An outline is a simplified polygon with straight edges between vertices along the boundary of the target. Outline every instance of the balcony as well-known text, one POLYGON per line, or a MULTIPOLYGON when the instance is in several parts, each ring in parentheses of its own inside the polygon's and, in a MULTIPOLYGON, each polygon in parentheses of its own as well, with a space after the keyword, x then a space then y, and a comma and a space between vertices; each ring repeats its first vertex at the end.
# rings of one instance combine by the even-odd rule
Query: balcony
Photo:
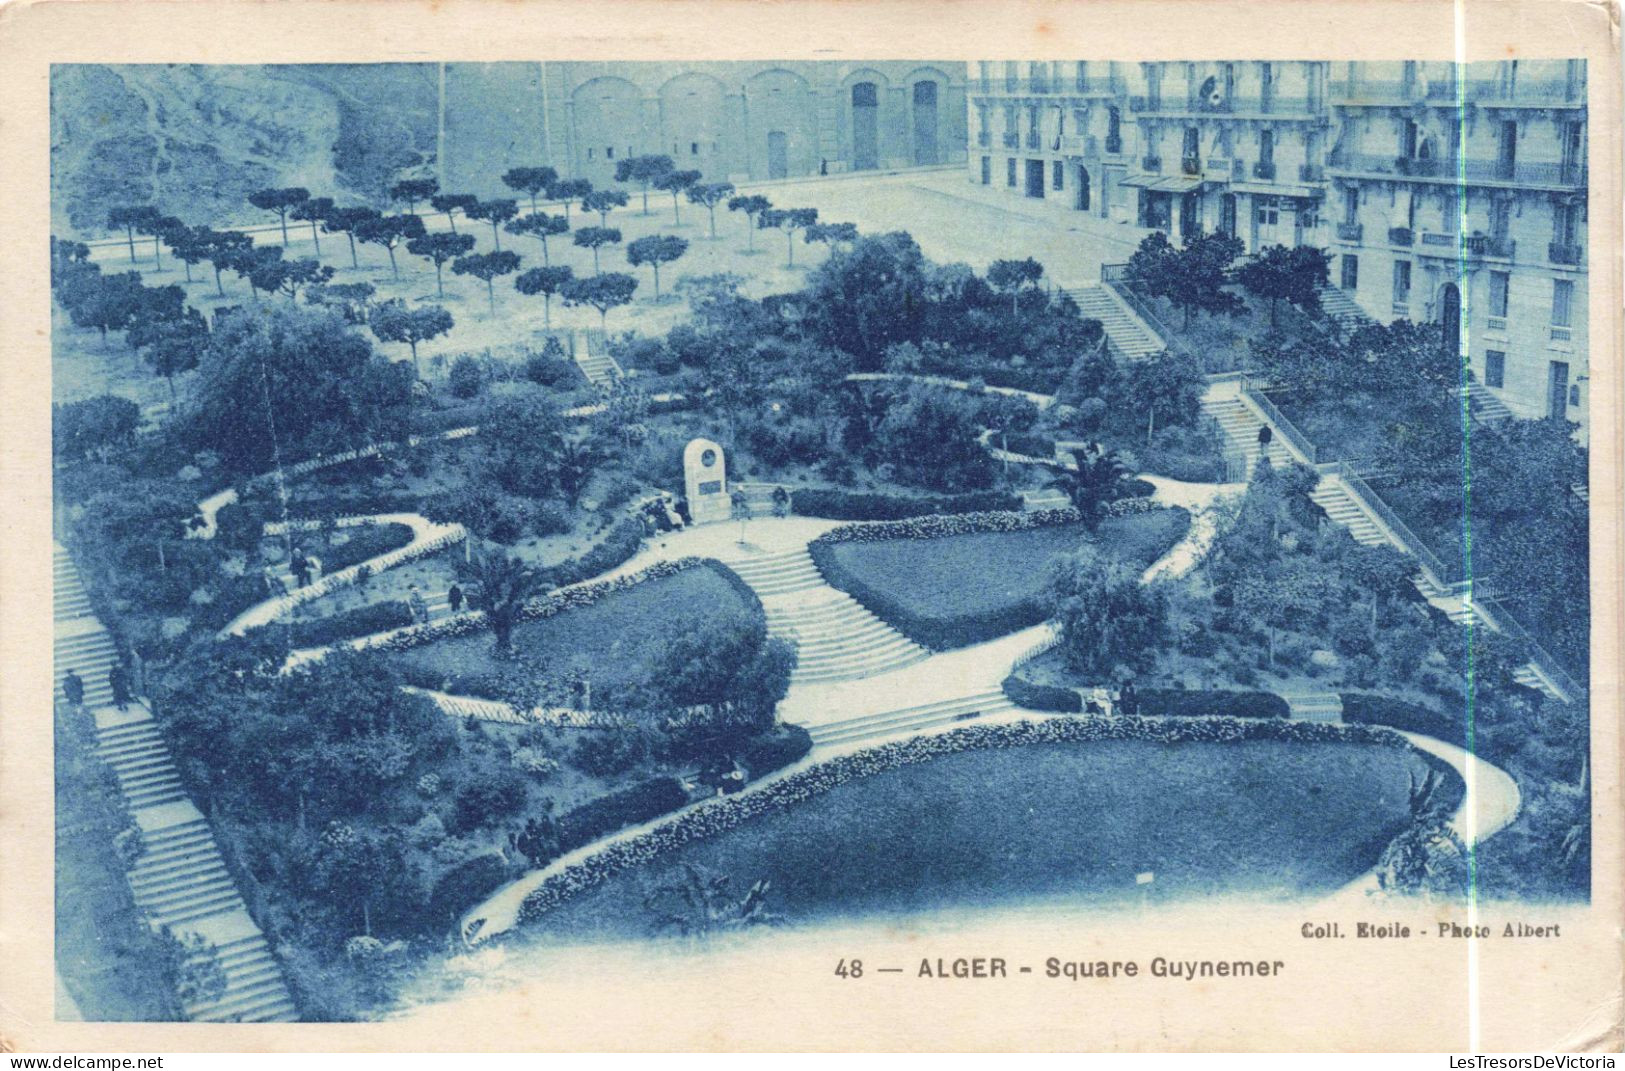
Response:
POLYGON ((1014 132, 1007 131, 1002 134, 1002 143, 1003 147, 1013 149, 1019 147, 1019 135, 1014 132))
POLYGON ((1185 117, 1249 115, 1318 118, 1322 115, 1320 102, 1307 97, 1239 96, 1216 93, 1208 97, 1191 96, 1183 99, 1168 97, 1134 96, 1130 98, 1131 109, 1137 113, 1185 117))
POLYGON ((1162 164, 1160 156, 1148 155, 1141 160, 1142 170, 1148 173, 1160 173, 1162 164))
POLYGON ((1339 222, 1336 227, 1337 240, 1356 243, 1361 241, 1364 226, 1357 222, 1339 222))
POLYGON ((1186 156, 1181 158, 1181 167, 1183 175, 1192 176, 1200 176, 1202 172, 1201 164, 1198 157, 1190 156, 1186 156))
POLYGON ((1063 83, 1051 78, 1026 78, 1002 79, 972 79, 967 82, 967 92, 973 94, 1020 95, 1048 95, 1066 91, 1063 83))
POLYGON ((1029 130, 1026 136, 1025 145, 1028 150, 1038 150, 1041 145, 1041 139, 1037 130, 1029 130))
POLYGON ((1579 163, 1538 162, 1414 157, 1339 152, 1333 154, 1328 163, 1330 170, 1363 175, 1393 175, 1453 182, 1463 179, 1467 181, 1553 188, 1582 188, 1586 183, 1585 166, 1579 163))
POLYGON ((1512 259, 1515 254, 1515 241, 1508 236, 1484 236, 1484 247, 1483 256, 1505 259, 1512 259))
POLYGON ((1057 151, 1063 155, 1093 159, 1099 157, 1099 146, 1098 139, 1092 135, 1063 135, 1058 140, 1057 151))
POLYGON ((1581 245, 1575 244, 1553 242, 1548 245, 1548 258, 1551 263, 1561 265, 1577 266, 1581 263, 1583 252, 1581 245))
POLYGON ((1324 169, 1320 164, 1301 164, 1298 170, 1299 181, 1306 183, 1317 183, 1324 180, 1324 169))
POLYGON ((1262 181, 1273 182, 1277 172, 1275 162, 1261 160, 1254 163, 1252 171, 1253 177, 1262 181))
POLYGON ((1227 182, 1244 174, 1242 161, 1225 159, 1209 159, 1202 168, 1202 177, 1208 181, 1227 182))
POLYGON ((991 135, 989 131, 985 130, 980 130, 977 136, 977 144, 981 147, 989 147, 991 143, 991 135))
POLYGON ((1388 232, 1388 240, 1391 245, 1406 247, 1412 246, 1414 241, 1414 233, 1411 228, 1403 227, 1391 227, 1388 232))
POLYGON ((1107 95, 1114 95, 1121 92, 1122 84, 1120 80, 1108 77, 1075 80, 1070 90, 1071 94, 1096 96, 1107 95))
POLYGON ((1330 87, 1330 98, 1333 103, 1357 106, 1409 106, 1421 103, 1433 106, 1452 107, 1462 100, 1489 105, 1582 106, 1586 103, 1584 82, 1563 80, 1526 80, 1510 82, 1494 79, 1459 81, 1451 79, 1427 84, 1397 80, 1358 80, 1333 82, 1330 87))
POLYGON ((1106 155, 1111 156, 1120 156, 1123 152, 1123 142, 1120 135, 1115 136, 1108 135, 1104 143, 1104 150, 1106 155))

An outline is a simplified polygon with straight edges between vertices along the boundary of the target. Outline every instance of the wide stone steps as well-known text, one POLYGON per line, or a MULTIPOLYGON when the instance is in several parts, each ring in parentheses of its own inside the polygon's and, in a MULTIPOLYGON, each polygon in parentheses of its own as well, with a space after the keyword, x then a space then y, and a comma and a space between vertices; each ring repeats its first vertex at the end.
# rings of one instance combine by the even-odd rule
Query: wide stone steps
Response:
POLYGON ((842 744, 922 730, 1017 709, 1002 691, 995 690, 955 699, 940 701, 852 718, 808 727, 815 746, 842 744))
POLYGON ((793 552, 757 558, 728 561, 724 562, 762 598, 813 589, 824 586, 824 581, 809 553, 803 548, 793 552))
POLYGON ((54 644, 52 669, 56 698, 62 697, 61 682, 70 670, 78 674, 85 686, 85 705, 91 708, 108 705, 112 700, 112 691, 108 679, 109 672, 117 659, 117 650, 110 634, 98 627, 95 631, 58 638, 54 644))
MULTIPOLYGON (((769 633, 797 643, 798 661, 793 681, 802 682, 851 679, 896 670, 929 656, 927 651, 875 616, 845 593, 835 591, 833 596, 812 602, 800 601, 778 602, 766 605, 769 633)), ((824 585, 823 591, 834 592, 824 585)))
POLYGON ((1163 342, 1145 329, 1137 318, 1124 308, 1119 299, 1102 286, 1074 288, 1066 292, 1078 303, 1081 314, 1087 318, 1098 320, 1116 349, 1129 360, 1140 360, 1158 354, 1167 348, 1163 342))
POLYGON ((57 546, 53 552, 53 607, 55 620, 71 619, 92 615, 92 609, 88 594, 70 557, 64 548, 57 546))
POLYGON ((1328 481, 1323 481, 1311 494, 1311 499, 1325 510, 1330 519, 1348 529, 1357 542, 1369 546, 1378 545, 1389 541, 1386 532, 1373 518, 1340 487, 1328 481))
POLYGON ((1356 301, 1340 288, 1331 286, 1325 286, 1320 289, 1320 299, 1323 312, 1330 319, 1346 330, 1373 323, 1375 322, 1356 301))
POLYGON ((575 359, 577 366, 592 385, 600 387, 610 387, 620 376, 620 368, 606 352, 589 353, 586 347, 579 347, 575 359))
MULTIPOLYGON (((1229 440, 1233 449, 1245 458, 1249 474, 1261 453, 1258 443, 1258 430, 1264 423, 1252 409, 1237 399, 1204 401, 1203 408, 1218 424, 1229 440)), ((1295 463, 1297 459, 1279 435, 1275 435, 1265 452, 1276 469, 1295 463)))

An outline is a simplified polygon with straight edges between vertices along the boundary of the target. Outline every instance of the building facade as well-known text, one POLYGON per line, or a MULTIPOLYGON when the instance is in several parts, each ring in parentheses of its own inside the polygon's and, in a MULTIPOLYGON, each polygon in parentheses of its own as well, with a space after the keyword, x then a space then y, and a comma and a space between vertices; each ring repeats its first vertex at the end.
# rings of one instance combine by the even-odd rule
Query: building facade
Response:
POLYGON ((1561 418, 1587 425, 1586 82, 1583 61, 1537 60, 1484 63, 1170 62, 979 62, 969 84, 969 180, 1103 219, 1164 230, 1176 243, 1201 230, 1234 234, 1249 254, 1271 245, 1314 245, 1332 253, 1332 281, 1374 319, 1432 322, 1462 346, 1476 379, 1518 416, 1561 418))
POLYGON ((699 170, 709 180, 735 182, 961 163, 965 150, 965 69, 963 61, 807 62, 585 62, 446 64, 441 67, 439 179, 444 187, 491 197, 503 191, 491 183, 506 167, 543 164, 601 187, 612 184, 616 162, 632 155, 667 154, 680 169, 699 170))

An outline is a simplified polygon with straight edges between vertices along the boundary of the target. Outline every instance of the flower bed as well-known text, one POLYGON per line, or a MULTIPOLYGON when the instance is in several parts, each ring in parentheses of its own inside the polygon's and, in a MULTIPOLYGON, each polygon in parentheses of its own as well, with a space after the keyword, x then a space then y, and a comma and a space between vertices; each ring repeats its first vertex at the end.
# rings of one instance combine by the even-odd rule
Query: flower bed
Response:
POLYGON ((1150 508, 1144 498, 1119 502, 1095 534, 1088 533, 1075 509, 937 516, 838 528, 813 541, 808 549, 826 580, 915 641, 938 651, 966 646, 1035 625, 1048 617, 1043 595, 1047 563, 1090 542, 1139 566, 1150 563, 1182 535, 1189 521, 1184 511, 1150 508))
POLYGON ((982 492, 950 496, 915 496, 873 493, 860 493, 831 489, 808 489, 794 491, 791 501, 791 509, 796 515, 839 520, 868 521, 900 520, 937 514, 960 514, 993 511, 1015 511, 1021 508, 1021 496, 1003 492, 982 492))
POLYGON ((598 853, 549 875, 525 900, 520 909, 521 922, 534 921, 560 905, 622 873, 683 846, 728 832, 759 816, 788 810, 851 781, 968 751, 1052 744, 1134 740, 1163 744, 1222 743, 1260 740, 1305 743, 1360 743, 1410 751, 1402 736, 1380 728, 1280 721, 1218 718, 1174 721, 1133 718, 1077 717, 969 727, 937 735, 916 737, 845 755, 789 774, 757 790, 697 806, 645 832, 611 844, 598 853))

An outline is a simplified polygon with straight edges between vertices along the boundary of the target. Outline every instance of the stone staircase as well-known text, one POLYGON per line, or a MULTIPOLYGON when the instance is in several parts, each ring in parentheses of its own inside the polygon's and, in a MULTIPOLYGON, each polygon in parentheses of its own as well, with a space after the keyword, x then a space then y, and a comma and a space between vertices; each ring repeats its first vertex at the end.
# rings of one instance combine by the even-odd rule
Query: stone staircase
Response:
MULTIPOLYGON (((1204 398, 1202 405, 1204 412, 1214 419, 1245 463, 1245 479, 1250 479, 1257 460, 1261 453, 1257 437, 1264 420, 1255 409, 1236 396, 1204 398)), ((1277 430, 1270 443, 1267 452, 1273 466, 1278 469, 1304 459, 1297 456, 1277 430)))
POLYGON ((608 351, 607 342, 598 336, 589 333, 573 348, 575 362, 591 385, 601 388, 608 388, 623 376, 623 371, 608 351))
POLYGON ((1292 720, 1319 722, 1341 724, 1343 709, 1340 693, 1328 692, 1281 695, 1289 707, 1289 715, 1292 720))
POLYGON ((116 709, 104 708, 104 719, 111 724, 97 730, 97 754, 114 772, 129 806, 133 810, 186 800, 176 767, 151 715, 140 701, 135 701, 128 713, 139 714, 135 719, 118 718, 116 709))
POLYGON ((1372 317, 1345 291, 1338 287, 1328 285, 1321 287, 1319 294, 1322 308, 1326 316, 1345 332, 1375 323, 1372 317))
POLYGON ((856 679, 895 670, 924 659, 930 654, 864 608, 854 598, 827 585, 805 547, 786 552, 725 562, 762 598, 770 633, 797 644, 798 660, 792 684, 856 679))
POLYGON ((1066 290, 1077 303, 1083 316, 1101 322, 1115 357, 1119 360, 1135 361, 1142 360, 1160 353, 1168 347, 1108 286, 1095 285, 1066 290))
POLYGON ((1390 541, 1387 532, 1369 512, 1350 494, 1340 481, 1323 478, 1311 493, 1311 499, 1324 510, 1333 521, 1347 528, 1355 540, 1362 545, 1371 546, 1382 544, 1390 541))
POLYGON ((54 617, 57 621, 91 616, 93 612, 88 595, 69 556, 64 548, 56 546, 53 555, 53 601, 54 617))
POLYGON ((931 728, 1018 709, 1001 690, 995 689, 970 696, 877 713, 808 727, 815 747, 856 742, 868 739, 931 728))
POLYGON ((118 656, 113 638, 93 616, 56 622, 55 629, 52 671, 55 697, 62 698, 62 680, 70 670, 76 672, 85 684, 85 706, 93 708, 111 703, 112 693, 107 677, 118 656))

